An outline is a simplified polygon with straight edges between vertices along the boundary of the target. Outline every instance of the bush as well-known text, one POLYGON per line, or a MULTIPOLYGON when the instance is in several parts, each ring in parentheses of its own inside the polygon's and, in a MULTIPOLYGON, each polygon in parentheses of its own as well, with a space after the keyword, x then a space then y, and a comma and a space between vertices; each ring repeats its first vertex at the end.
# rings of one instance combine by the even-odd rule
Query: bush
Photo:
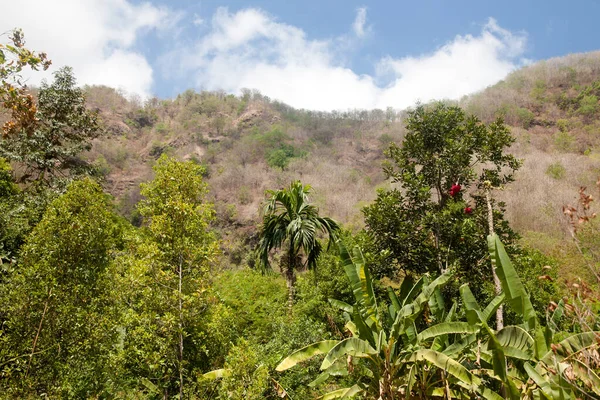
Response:
POLYGON ((554 179, 558 179, 557 180, 561 179, 565 176, 566 172, 566 171, 565 167, 559 162, 555 162, 557 163, 550 164, 546 170, 546 174, 554 179))
POLYGON ((537 80, 534 85, 530 93, 531 97, 535 100, 539 102, 543 102, 545 99, 545 94, 547 87, 546 82, 542 80, 537 80))
POLYGON ((559 131, 564 132, 568 132, 569 128, 569 121, 566 119, 558 119, 556 123, 557 127, 558 127, 559 131))
POLYGON ((244 205, 249 204, 252 200, 252 196, 249 187, 244 185, 245 186, 241 186, 238 192, 238 199, 240 203, 240 204, 244 205))
POLYGON ((528 129, 532 125, 534 118, 534 114, 529 110, 525 108, 518 108, 516 111, 517 116, 519 121, 523 128, 528 129))
POLYGON ((111 167, 106 159, 103 155, 101 155, 95 160, 94 165, 94 167, 97 174, 101 176, 105 176, 109 175, 111 171, 111 167))
POLYGON ((577 111, 580 114, 586 116, 591 116, 597 113, 599 108, 598 104, 598 100, 597 96, 593 95, 587 95, 582 98, 579 103, 579 107, 577 111))
POLYGON ((280 168, 283 170, 288 166, 290 158, 285 150, 280 149, 272 152, 268 155, 267 160, 267 164, 271 167, 275 167, 280 168))
POLYGON ((554 136, 554 144, 556 148, 560 151, 565 152, 569 152, 574 150, 575 144, 575 138, 567 132, 558 131, 554 136))

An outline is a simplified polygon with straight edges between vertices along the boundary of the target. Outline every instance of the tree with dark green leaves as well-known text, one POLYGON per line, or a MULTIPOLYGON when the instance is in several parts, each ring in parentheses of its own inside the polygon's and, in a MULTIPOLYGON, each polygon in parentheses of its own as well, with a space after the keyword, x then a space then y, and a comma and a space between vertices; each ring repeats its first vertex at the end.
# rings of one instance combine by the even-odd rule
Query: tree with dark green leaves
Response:
MULTIPOLYGON (((17 196, 20 191, 13 178, 11 167, 4 159, 0 158, 0 265, 9 262, 14 261, 16 250, 20 247, 22 224, 15 218, 13 218, 14 214, 18 212, 17 196)), ((0 283, 2 279, 0 275, 0 283)))
MULTIPOLYGON (((488 233, 487 210, 483 192, 485 184, 497 188, 512 182, 514 172, 520 167, 520 161, 506 152, 514 140, 508 128, 501 120, 486 125, 473 116, 469 116, 459 107, 438 103, 430 106, 421 105, 409 112, 406 121, 407 132, 402 146, 392 143, 386 153, 389 160, 384 167, 384 171, 396 188, 380 191, 374 203, 363 209, 368 232, 372 239, 372 252, 384 255, 386 261, 373 272, 379 275, 392 275, 401 270, 418 274, 426 272, 442 273, 451 266, 457 266, 459 271, 471 279, 488 280, 490 268, 486 261, 487 250, 484 239, 488 233)), ((502 208, 497 205, 494 211, 496 231, 506 242, 511 243, 516 236, 502 217, 502 208)))
POLYGON ((318 237, 320 233, 327 235, 329 240, 329 246, 337 237, 340 226, 331 218, 319 216, 319 209, 310 203, 308 196, 312 187, 303 185, 300 181, 295 181, 287 188, 267 192, 270 196, 264 208, 258 253, 260 257, 260 265, 264 271, 269 271, 271 267, 269 257, 271 250, 276 249, 286 249, 285 256, 281 259, 280 268, 286 279, 288 287, 288 304, 290 311, 293 305, 294 294, 295 270, 305 266, 311 269, 316 267, 317 260, 323 249, 318 237), (304 255, 305 261, 301 260, 304 255))
POLYGON ((80 152, 91 149, 91 140, 98 136, 101 131, 96 113, 86 108, 84 95, 82 89, 78 88, 71 68, 65 67, 54 73, 54 81, 50 84, 43 82, 39 90, 35 129, 20 129, 0 140, 0 155, 18 166, 19 180, 23 182, 38 182, 52 185, 63 178, 68 178, 91 172, 91 166, 80 157, 80 152))
POLYGON ((109 293, 111 285, 106 273, 114 252, 120 243, 121 227, 113 211, 111 201, 98 184, 88 179, 71 183, 64 194, 51 203, 40 222, 28 237, 21 253, 18 268, 14 269, 0 288, 3 324, 0 333, 0 382, 5 382, 4 391, 14 397, 45 394, 51 397, 90 398, 103 391, 108 356, 115 341, 114 321, 109 293))

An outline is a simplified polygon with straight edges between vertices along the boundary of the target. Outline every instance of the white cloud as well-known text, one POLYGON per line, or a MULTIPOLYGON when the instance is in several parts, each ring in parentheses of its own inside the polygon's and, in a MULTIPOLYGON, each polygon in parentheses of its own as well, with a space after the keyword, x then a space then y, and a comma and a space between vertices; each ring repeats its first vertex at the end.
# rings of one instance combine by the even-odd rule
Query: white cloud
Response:
MULTIPOLYGON (((521 65, 526 43, 526 34, 513 33, 500 27, 494 19, 489 20, 478 35, 459 35, 433 52, 417 56, 395 58, 390 56, 379 61, 374 67, 376 73, 372 75, 359 75, 344 64, 346 47, 339 44, 346 42, 337 38, 326 40, 310 40, 302 29, 278 21, 263 11, 251 8, 232 13, 221 7, 212 18, 210 29, 193 47, 182 52, 182 67, 194 74, 197 86, 210 90, 217 89, 238 93, 243 87, 260 89, 266 95, 296 107, 323 110, 355 108, 384 108, 388 106, 403 108, 413 105, 417 101, 448 98, 455 99, 493 84, 521 65), (391 78, 385 88, 376 84, 383 74, 391 78)), ((353 26, 355 35, 360 36, 365 33, 366 10, 359 9, 353 26)))
POLYGON ((363 37, 366 33, 365 29, 366 19, 366 14, 367 10, 366 7, 362 7, 357 9, 357 13, 353 24, 353 30, 356 36, 359 37, 363 37))
POLYGON ((194 14, 194 18, 192 22, 195 26, 199 26, 203 25, 205 21, 204 20, 203 18, 196 14, 194 14))
MULTIPOLYGON (((72 0, 49 1, 45 0, 22 0, 4 3, 0 17, 0 26, 23 28, 28 48, 38 51, 45 51, 53 62, 51 71, 65 65, 73 66, 79 84, 102 84, 123 89, 144 96, 150 96, 153 80, 153 71, 146 58, 133 48, 139 35, 150 29, 166 29, 172 26, 179 16, 169 11, 146 3, 134 5, 126 0, 92 0, 86 1, 72 0)), ((50 73, 34 73, 29 80, 36 85, 43 77, 48 78, 50 73)))

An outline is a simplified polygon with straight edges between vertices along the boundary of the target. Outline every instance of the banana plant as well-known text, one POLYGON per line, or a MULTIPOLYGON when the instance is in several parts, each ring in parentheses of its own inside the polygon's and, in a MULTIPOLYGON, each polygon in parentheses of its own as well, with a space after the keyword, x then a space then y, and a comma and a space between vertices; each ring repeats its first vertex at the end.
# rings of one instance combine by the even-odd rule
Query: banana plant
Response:
MULTIPOLYGON (((506 399, 578 399, 584 392, 588 398, 600 398, 600 379, 594 370, 581 361, 581 355, 599 346, 600 336, 598 332, 586 332, 569 335, 561 341, 557 341, 556 323, 562 314, 564 305, 561 301, 544 327, 538 320, 529 297, 498 236, 494 234, 487 237, 490 255, 495 261, 505 300, 521 319, 521 325, 508 326, 498 331, 493 330, 488 324, 490 313, 501 299, 496 299, 482 311, 468 286, 464 285, 459 289, 468 322, 481 326, 476 354, 478 373, 499 384, 506 399)), ((459 350, 473 350, 472 341, 459 350)), ((454 353, 449 355, 456 356, 456 348, 454 353)))
POLYGON ((453 276, 448 272, 431 281, 425 276, 415 282, 405 278, 398 295, 389 289, 390 307, 380 306, 375 298, 371 277, 360 249, 355 247, 351 256, 342 242, 338 242, 342 264, 351 284, 355 299, 354 305, 331 299, 332 304, 340 308, 348 317, 346 327, 351 336, 341 340, 327 340, 312 344, 295 352, 283 360, 277 367, 276 371, 284 371, 302 362, 318 355, 325 355, 321 368, 323 372, 313 384, 324 382, 331 376, 341 375, 361 367, 364 373, 353 386, 336 390, 325 395, 321 399, 348 398, 358 395, 386 400, 410 398, 453 397, 462 396, 467 398, 477 396, 492 399, 501 399, 502 397, 484 387, 482 380, 463 365, 438 349, 449 335, 475 335, 480 329, 478 325, 454 321, 454 309, 447 313, 442 309, 440 290, 453 276), (418 332, 426 306, 444 321, 418 332), (428 371, 429 376, 424 376, 423 371, 428 371))

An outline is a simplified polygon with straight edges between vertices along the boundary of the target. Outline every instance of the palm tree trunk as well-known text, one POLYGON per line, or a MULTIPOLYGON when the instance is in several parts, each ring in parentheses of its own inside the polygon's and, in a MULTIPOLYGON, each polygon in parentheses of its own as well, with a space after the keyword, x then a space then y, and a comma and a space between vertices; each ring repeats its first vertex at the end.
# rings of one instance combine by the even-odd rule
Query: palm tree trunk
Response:
POLYGON ((293 250, 293 245, 290 240, 290 247, 288 255, 288 261, 286 271, 286 280, 288 288, 288 312, 291 316, 293 307, 294 297, 294 272, 295 258, 293 250))

